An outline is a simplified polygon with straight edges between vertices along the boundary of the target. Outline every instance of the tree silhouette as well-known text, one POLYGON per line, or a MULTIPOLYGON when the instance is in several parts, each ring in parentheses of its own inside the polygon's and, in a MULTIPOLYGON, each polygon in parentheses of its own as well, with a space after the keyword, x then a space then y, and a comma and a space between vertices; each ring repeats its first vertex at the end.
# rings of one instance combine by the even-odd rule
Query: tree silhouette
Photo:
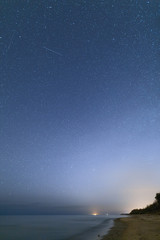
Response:
POLYGON ((132 214, 156 214, 156 213, 160 214, 160 193, 156 193, 155 199, 157 200, 152 204, 149 205, 142 209, 134 209, 129 213, 132 214))
POLYGON ((155 197, 155 198, 157 202, 159 206, 160 204, 160 193, 157 193, 155 197))

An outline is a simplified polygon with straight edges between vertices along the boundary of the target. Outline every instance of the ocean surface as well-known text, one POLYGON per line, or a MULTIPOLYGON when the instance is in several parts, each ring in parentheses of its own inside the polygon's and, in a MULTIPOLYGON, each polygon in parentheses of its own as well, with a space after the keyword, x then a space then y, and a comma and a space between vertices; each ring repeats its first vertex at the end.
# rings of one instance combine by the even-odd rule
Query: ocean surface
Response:
POLYGON ((106 234, 113 225, 114 223, 114 219, 120 217, 119 215, 101 215, 97 216, 85 215, 64 215, 66 216, 58 215, 45 215, 41 216, 37 215, 31 216, 26 215, 24 216, 0 216, 0 240, 93 240, 102 239, 98 235, 102 236, 106 234))

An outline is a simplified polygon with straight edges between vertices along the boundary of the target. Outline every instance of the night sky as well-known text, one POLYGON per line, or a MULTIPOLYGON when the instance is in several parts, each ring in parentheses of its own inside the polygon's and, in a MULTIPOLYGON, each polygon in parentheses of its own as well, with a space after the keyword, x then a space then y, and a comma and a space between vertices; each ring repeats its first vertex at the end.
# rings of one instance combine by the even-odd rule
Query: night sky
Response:
POLYGON ((155 194, 160 191, 160 4, 159 0, 28 0, 1 0, 0 7, 0 170, 0 214, 17 213, 90 213, 95 210, 99 213, 114 212, 127 212, 134 208, 144 207, 153 202, 155 194))

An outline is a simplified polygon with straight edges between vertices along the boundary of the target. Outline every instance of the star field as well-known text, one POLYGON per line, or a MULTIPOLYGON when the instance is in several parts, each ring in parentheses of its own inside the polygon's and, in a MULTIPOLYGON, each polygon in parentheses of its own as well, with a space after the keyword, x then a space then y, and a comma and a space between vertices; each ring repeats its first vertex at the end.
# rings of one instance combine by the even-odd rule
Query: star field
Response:
POLYGON ((2 12, 0 18, 1 29, 0 34, 0 120, 1 124, 0 145, 0 213, 6 213, 5 208, 17 212, 16 204, 21 204, 25 207, 38 203, 45 210, 47 205, 51 211, 57 207, 63 207, 64 211, 71 213, 80 209, 88 209, 93 206, 105 211, 129 211, 134 207, 143 207, 154 198, 155 192, 159 191, 160 143, 160 54, 160 4, 158 0, 152 1, 122 0, 97 1, 73 0, 19 1, 6 1, 0 3, 2 12))

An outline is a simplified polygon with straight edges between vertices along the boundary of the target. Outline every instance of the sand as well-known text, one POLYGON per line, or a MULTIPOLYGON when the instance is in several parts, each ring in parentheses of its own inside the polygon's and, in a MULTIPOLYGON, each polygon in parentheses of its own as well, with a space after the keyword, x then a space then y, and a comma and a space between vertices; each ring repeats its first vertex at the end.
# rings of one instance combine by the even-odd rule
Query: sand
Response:
POLYGON ((126 218, 122 218, 115 220, 115 226, 110 230, 109 234, 103 237, 103 240, 160 240, 160 215, 133 215, 135 216, 130 216, 126 218))

